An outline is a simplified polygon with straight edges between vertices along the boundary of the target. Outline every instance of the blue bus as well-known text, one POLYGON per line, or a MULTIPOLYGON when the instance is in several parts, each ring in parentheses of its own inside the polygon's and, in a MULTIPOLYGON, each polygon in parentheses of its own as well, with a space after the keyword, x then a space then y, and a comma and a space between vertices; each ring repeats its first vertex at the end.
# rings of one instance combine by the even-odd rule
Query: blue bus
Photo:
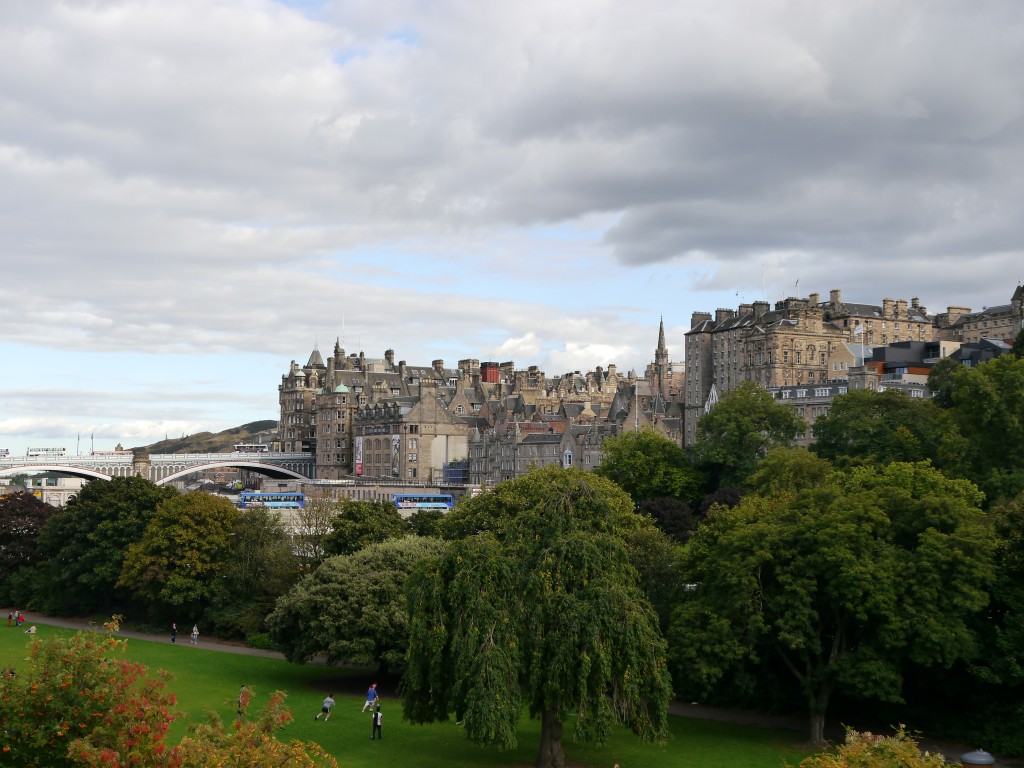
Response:
POLYGON ((393 498, 397 508, 401 510, 436 509, 447 511, 453 507, 453 496, 449 494, 395 494, 393 498))
POLYGON ((238 503, 241 508, 257 507, 257 506, 282 509, 291 509, 304 508, 305 495, 301 493, 255 492, 244 492, 240 494, 238 503))

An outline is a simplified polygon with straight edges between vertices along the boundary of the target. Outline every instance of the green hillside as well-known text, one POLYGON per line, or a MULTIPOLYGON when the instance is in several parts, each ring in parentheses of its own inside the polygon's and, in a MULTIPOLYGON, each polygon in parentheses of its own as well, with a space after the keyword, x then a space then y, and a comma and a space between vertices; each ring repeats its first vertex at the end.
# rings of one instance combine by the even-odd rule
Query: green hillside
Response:
POLYGON ((276 436, 278 422, 274 420, 261 420, 216 433, 202 432, 178 438, 170 438, 145 446, 134 447, 130 449, 137 455, 184 453, 207 453, 230 452, 234 444, 262 442, 268 444, 272 443, 276 436))

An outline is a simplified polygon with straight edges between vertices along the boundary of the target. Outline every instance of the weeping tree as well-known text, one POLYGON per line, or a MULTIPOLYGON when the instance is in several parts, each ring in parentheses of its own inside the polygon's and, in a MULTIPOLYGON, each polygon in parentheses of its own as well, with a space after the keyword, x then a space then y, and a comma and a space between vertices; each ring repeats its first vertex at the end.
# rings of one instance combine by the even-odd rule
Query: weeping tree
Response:
POLYGON ((602 742, 615 722, 624 724, 644 739, 660 739, 665 733, 670 684, 666 662, 666 646, 653 610, 641 591, 626 539, 652 523, 634 512, 632 499, 610 481, 587 472, 548 467, 499 485, 492 491, 462 502, 444 528, 460 536, 443 555, 422 561, 408 581, 410 640, 404 683, 404 715, 415 724, 447 720, 453 714, 464 723, 467 737, 475 743, 515 748, 517 724, 525 706, 530 717, 541 720, 541 741, 537 762, 538 768, 564 767, 563 724, 571 716, 576 740, 602 742))

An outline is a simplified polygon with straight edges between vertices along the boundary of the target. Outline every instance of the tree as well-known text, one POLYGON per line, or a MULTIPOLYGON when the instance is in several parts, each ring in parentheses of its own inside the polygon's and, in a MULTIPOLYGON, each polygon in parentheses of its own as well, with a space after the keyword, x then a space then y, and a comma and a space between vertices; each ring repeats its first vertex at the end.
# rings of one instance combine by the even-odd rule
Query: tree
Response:
POLYGON ((1022 329, 1015 338, 1011 350, 1013 357, 1017 359, 1024 357, 1024 329, 1022 329))
POLYGON ((694 450, 698 463, 708 468, 716 480, 714 486, 742 484, 771 447, 792 445, 796 438, 804 433, 807 426, 794 409, 776 402, 770 393, 750 381, 744 381, 736 388, 725 393, 711 411, 703 415, 697 423, 697 435, 694 450))
POLYGON ((658 497, 646 500, 639 505, 639 511, 648 516, 653 520, 658 529, 678 543, 686 543, 699 522, 699 515, 695 513, 688 503, 671 497, 658 497))
MULTIPOLYGON (((56 512, 55 508, 37 498, 33 493, 19 492, 0 496, 0 584, 4 584, 15 572, 22 568, 31 566, 40 561, 37 539, 47 519, 56 512)), ((4 602, 1 596, 0 602, 4 602)))
POLYGON ((150 518, 160 503, 178 495, 177 490, 157 486, 140 476, 100 481, 91 481, 71 500, 48 520, 39 536, 40 555, 47 561, 39 570, 36 599, 42 610, 62 615, 95 613, 109 609, 122 608, 129 603, 130 591, 117 586, 127 548, 142 537, 150 518))
POLYGON ((407 577, 423 558, 438 556, 445 549, 441 540, 410 536, 370 545, 353 554, 330 558, 278 600, 266 622, 272 639, 290 662, 303 663, 321 654, 326 654, 329 663, 380 664, 387 668, 401 668, 408 645, 408 610, 404 590, 407 577))
POLYGON ((953 375, 951 414, 966 442, 964 466, 968 477, 981 487, 990 500, 1015 497, 1024 490, 1024 360, 1005 354, 976 367, 960 366, 953 375))
POLYGON ((275 601, 292 587, 298 577, 299 560, 295 555, 292 540, 286 530, 278 512, 264 507, 251 507, 243 510, 235 522, 230 535, 230 550, 212 599, 212 606, 207 615, 215 631, 225 635, 238 635, 248 637, 262 630, 265 617, 273 608, 275 601))
POLYGON ((581 740, 603 740, 615 720, 624 723, 644 738, 655 739, 664 735, 670 686, 666 668, 665 645, 653 611, 639 588, 623 536, 651 525, 634 512, 631 498, 607 479, 576 469, 565 470, 551 466, 500 484, 492 491, 462 502, 449 516, 462 519, 448 529, 479 530, 453 543, 445 555, 422 562, 409 580, 410 646, 403 680, 405 717, 416 723, 446 720, 453 710, 473 742, 512 748, 516 742, 516 727, 524 702, 531 716, 542 721, 538 767, 564 766, 563 721, 574 716, 574 736, 581 740))
POLYGON ((324 538, 324 546, 327 553, 333 555, 351 554, 368 545, 403 536, 408 532, 407 526, 397 508, 393 503, 381 501, 359 501, 347 500, 341 504, 340 511, 332 519, 332 531, 324 538))
POLYGON ((861 388, 835 398, 828 413, 817 418, 813 427, 815 441, 811 448, 816 454, 832 461, 839 459, 880 463, 895 461, 914 461, 929 460, 940 469, 947 464, 959 464, 963 450, 963 441, 949 414, 930 401, 911 397, 900 389, 889 389, 881 392, 861 388))
POLYGON ((893 463, 881 468, 863 467, 836 473, 814 486, 785 487, 774 495, 748 494, 735 509, 718 508, 696 532, 686 553, 686 580, 701 586, 686 595, 673 616, 671 637, 678 678, 682 685, 710 691, 730 674, 734 684, 748 685, 767 658, 779 658, 798 683, 809 711, 811 741, 821 742, 829 699, 837 689, 853 696, 899 702, 905 665, 948 665, 977 653, 971 628, 972 618, 987 602, 986 588, 993 576, 994 535, 978 508, 983 495, 968 481, 948 479, 926 463, 893 463))
POLYGON ((315 567, 328 555, 325 540, 330 533, 333 518, 338 514, 340 507, 338 503, 323 495, 308 494, 304 505, 296 512, 296 522, 293 539, 297 552, 307 565, 315 567))
POLYGON ((704 478, 690 463, 683 449, 676 443, 648 429, 608 438, 602 445, 602 460, 595 473, 611 480, 628 493, 637 506, 654 499, 668 497, 688 502, 700 499, 704 478))
POLYGON ((131 590, 150 606, 150 615, 155 618, 165 618, 174 610, 187 606, 195 617, 201 616, 214 595, 219 577, 224 574, 231 551, 231 535, 241 514, 226 498, 200 492, 194 492, 167 499, 157 507, 141 539, 129 547, 117 586, 131 590))
POLYGON ((936 362, 929 371, 927 382, 927 387, 932 395, 932 402, 937 406, 944 409, 951 407, 953 403, 952 397, 953 379, 956 371, 963 367, 961 363, 954 359, 947 357, 936 362))

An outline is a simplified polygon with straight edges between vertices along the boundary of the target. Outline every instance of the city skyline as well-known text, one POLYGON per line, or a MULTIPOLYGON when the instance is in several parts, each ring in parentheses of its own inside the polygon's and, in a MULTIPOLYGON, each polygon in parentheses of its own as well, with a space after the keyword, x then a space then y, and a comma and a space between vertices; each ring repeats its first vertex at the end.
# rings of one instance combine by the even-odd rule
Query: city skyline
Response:
POLYGON ((1024 100, 1016 76, 1024 67, 1024 8, 1015 2, 764 3, 733 1, 517 4, 273 2, 269 0, 66 2, 7 3, 0 13, 0 240, 4 271, 0 287, 0 449, 86 444, 105 449, 278 417, 277 386, 293 359, 303 364, 315 345, 381 357, 387 348, 414 365, 471 358, 537 365, 551 375, 609 365, 641 371, 652 360, 661 317, 672 361, 681 360, 691 312, 839 289, 848 302, 919 298, 929 311, 1005 304, 1024 275, 1019 199, 1024 199, 1024 100))

